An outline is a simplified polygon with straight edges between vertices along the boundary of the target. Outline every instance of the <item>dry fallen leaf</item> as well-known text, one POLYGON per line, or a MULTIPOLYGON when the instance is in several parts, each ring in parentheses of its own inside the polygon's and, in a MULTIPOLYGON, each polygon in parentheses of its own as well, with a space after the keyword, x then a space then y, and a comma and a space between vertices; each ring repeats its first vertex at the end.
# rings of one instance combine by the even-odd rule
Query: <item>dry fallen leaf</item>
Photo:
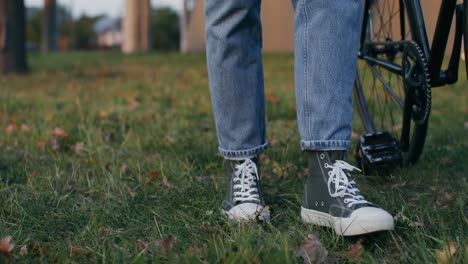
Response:
POLYGON ((125 163, 121 165, 120 170, 122 174, 125 174, 127 170, 127 166, 125 163))
POLYGON ((262 223, 269 223, 271 222, 270 215, 270 208, 269 206, 265 206, 262 210, 262 211, 258 213, 257 220, 262 223))
POLYGON ((420 222, 416 221, 412 221, 411 219, 404 215, 404 208, 402 208, 402 210, 397 213, 394 217, 395 222, 396 221, 400 220, 407 223, 410 227, 415 227, 419 228, 420 227, 424 227, 424 224, 420 222))
POLYGON ((151 170, 149 173, 149 175, 154 179, 158 179, 159 177, 159 175, 158 171, 154 170, 151 170))
POLYGON ((439 206, 444 206, 449 207, 446 205, 451 203, 450 202, 454 199, 454 195, 450 193, 446 192, 440 192, 436 201, 436 205, 439 206))
POLYGON ((192 245, 190 245, 187 251, 187 255, 190 256, 195 256, 199 258, 201 258, 202 250, 203 249, 196 247, 198 246, 192 245))
POLYGON ((20 128, 21 130, 21 131, 25 132, 29 132, 30 131, 30 127, 25 124, 21 124, 20 128))
POLYGON ((280 98, 278 96, 270 94, 269 96, 268 94, 266 100, 269 102, 275 103, 280 101, 280 98))
POLYGON ((436 255, 437 263, 440 264, 446 264, 450 263, 451 258, 453 257, 456 252, 456 243, 453 241, 449 241, 447 245, 441 250, 436 250, 435 257, 436 255))
POLYGON ((104 111, 100 111, 98 115, 99 117, 103 119, 107 117, 107 113, 104 111))
POLYGON ((68 135, 65 131, 64 129, 57 127, 55 127, 53 133, 53 135, 57 137, 62 138, 68 137, 68 135))
POLYGON ((36 145, 37 145, 37 146, 41 151, 45 151, 46 141, 38 141, 36 145))
POLYGON ((361 259, 364 249, 362 245, 363 241, 363 239, 359 239, 358 241, 350 246, 348 251, 344 251, 337 254, 341 256, 342 257, 344 257, 350 259, 357 260, 361 259))
POLYGON ((14 124, 10 124, 5 128, 5 132, 7 133, 11 133, 15 131, 16 129, 16 125, 14 124))
POLYGON ((136 241, 136 245, 139 252, 140 250, 140 252, 146 250, 148 248, 149 244, 145 241, 141 239, 139 239, 136 241))
POLYGON ((75 154, 80 155, 84 149, 84 144, 81 142, 77 143, 76 143, 74 147, 74 150, 75 154))
POLYGON ((29 252, 28 251, 27 245, 22 246, 20 249, 20 253, 19 251, 20 256, 24 256, 25 255, 29 252))
POLYGON ((83 248, 71 246, 70 252, 70 256, 74 256, 86 254, 87 253, 86 250, 82 249, 83 248))
POLYGON ((127 101, 130 109, 134 109, 138 107, 141 103, 134 97, 131 97, 127 98, 127 101))
POLYGON ((163 255, 167 255, 172 249, 175 243, 177 238, 175 236, 171 235, 169 237, 162 241, 158 241, 157 240, 156 245, 160 245, 159 246, 163 255))
POLYGON ((324 263, 326 258, 328 254, 328 252, 323 246, 321 242, 315 235, 311 234, 309 234, 299 249, 296 250, 295 255, 296 257, 300 257, 303 259, 303 263, 305 264, 316 263, 324 263))
POLYGON ((170 189, 174 188, 174 185, 168 182, 167 177, 165 176, 163 176, 162 182, 164 186, 168 187, 170 189))
POLYGON ((1 239, 0 240, 0 254, 5 256, 6 257, 10 257, 12 253, 12 251, 15 246, 12 242, 11 244, 11 236, 7 236, 1 239))
POLYGON ((357 132, 352 131, 351 138, 354 139, 360 139, 360 134, 356 133, 357 132))

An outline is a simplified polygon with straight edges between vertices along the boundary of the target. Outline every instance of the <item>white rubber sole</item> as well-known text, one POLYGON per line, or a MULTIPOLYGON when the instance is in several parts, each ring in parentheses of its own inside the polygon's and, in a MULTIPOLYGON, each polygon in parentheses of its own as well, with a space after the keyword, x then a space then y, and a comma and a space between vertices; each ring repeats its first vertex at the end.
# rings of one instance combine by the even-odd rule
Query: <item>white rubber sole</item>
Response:
POLYGON ((256 220, 257 217, 262 210, 263 206, 253 203, 244 203, 231 208, 229 211, 223 210, 222 211, 227 217, 230 221, 233 221, 241 223, 248 222, 256 220))
POLYGON ((322 212, 301 207, 301 217, 304 223, 308 223, 321 226, 329 227, 333 228, 336 234, 342 236, 353 236, 371 233, 380 231, 393 230, 394 228, 394 224, 393 217, 383 209, 371 207, 366 207, 358 209, 351 214, 350 217, 344 218, 338 217, 334 217, 328 214, 322 212))

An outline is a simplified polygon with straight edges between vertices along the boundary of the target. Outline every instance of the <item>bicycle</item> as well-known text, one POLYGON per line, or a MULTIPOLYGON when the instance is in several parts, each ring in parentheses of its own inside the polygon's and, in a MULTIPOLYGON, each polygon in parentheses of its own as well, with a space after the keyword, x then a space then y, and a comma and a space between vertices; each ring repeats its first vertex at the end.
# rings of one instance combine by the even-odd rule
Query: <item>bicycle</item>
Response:
MULTIPOLYGON (((361 34, 359 58, 360 62, 354 88, 355 104, 366 134, 362 136, 358 146, 356 156, 360 165, 367 159, 367 163, 409 165, 415 163, 421 155, 425 141, 431 107, 431 88, 456 83, 458 76, 462 38, 464 35, 464 51, 468 55, 468 21, 467 17, 468 0, 464 0, 464 4, 457 4, 457 0, 442 0, 432 45, 429 44, 420 1, 416 0, 366 0, 361 34), (456 15, 454 43, 447 70, 441 70, 452 21, 456 15)), ((465 61, 468 76, 468 60, 465 61)))

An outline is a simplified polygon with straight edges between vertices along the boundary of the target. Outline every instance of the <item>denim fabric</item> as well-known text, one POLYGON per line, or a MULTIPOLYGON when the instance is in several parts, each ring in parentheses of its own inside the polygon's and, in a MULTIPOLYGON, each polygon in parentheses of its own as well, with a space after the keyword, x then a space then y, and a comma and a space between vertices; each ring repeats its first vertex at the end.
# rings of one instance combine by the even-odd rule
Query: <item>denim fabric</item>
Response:
MULTIPOLYGON (((292 0, 295 13, 294 21, 295 39, 295 85, 298 123, 301 140, 301 149, 306 150, 347 150, 349 146, 352 117, 352 90, 356 68, 363 4, 363 0, 292 0)), ((219 143, 219 149, 224 158, 243 158, 260 154, 267 147, 262 57, 262 34, 260 16, 260 0, 205 0, 207 57, 210 89, 219 143)))

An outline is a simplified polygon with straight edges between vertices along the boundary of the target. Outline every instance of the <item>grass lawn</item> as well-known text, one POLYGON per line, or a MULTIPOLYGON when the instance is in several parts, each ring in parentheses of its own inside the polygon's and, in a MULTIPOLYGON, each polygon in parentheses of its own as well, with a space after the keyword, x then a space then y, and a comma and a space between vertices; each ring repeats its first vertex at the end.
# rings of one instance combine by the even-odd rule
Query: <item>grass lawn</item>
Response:
POLYGON ((433 108, 424 154, 416 165, 388 176, 356 176, 367 199, 380 205, 395 216, 397 230, 354 238, 337 237, 331 230, 302 224, 299 213, 307 159, 300 152, 295 110, 292 55, 265 55, 265 74, 269 139, 271 146, 262 157, 262 171, 266 201, 272 210, 271 224, 232 225, 220 215, 220 206, 225 190, 222 159, 217 153, 217 142, 211 109, 204 55, 152 54, 127 56, 111 53, 70 53, 47 55, 31 54, 29 58, 32 71, 28 76, 0 76, 0 239, 9 236, 14 247, 9 258, 0 250, 0 262, 99 262, 142 263, 147 262, 220 263, 302 263, 295 253, 310 233, 318 237, 328 252, 327 263, 343 262, 360 263, 435 263, 439 252, 451 245, 456 251, 452 259, 453 263, 466 263, 468 243, 467 207, 468 137, 468 86, 464 75, 456 86, 433 89, 433 108))

